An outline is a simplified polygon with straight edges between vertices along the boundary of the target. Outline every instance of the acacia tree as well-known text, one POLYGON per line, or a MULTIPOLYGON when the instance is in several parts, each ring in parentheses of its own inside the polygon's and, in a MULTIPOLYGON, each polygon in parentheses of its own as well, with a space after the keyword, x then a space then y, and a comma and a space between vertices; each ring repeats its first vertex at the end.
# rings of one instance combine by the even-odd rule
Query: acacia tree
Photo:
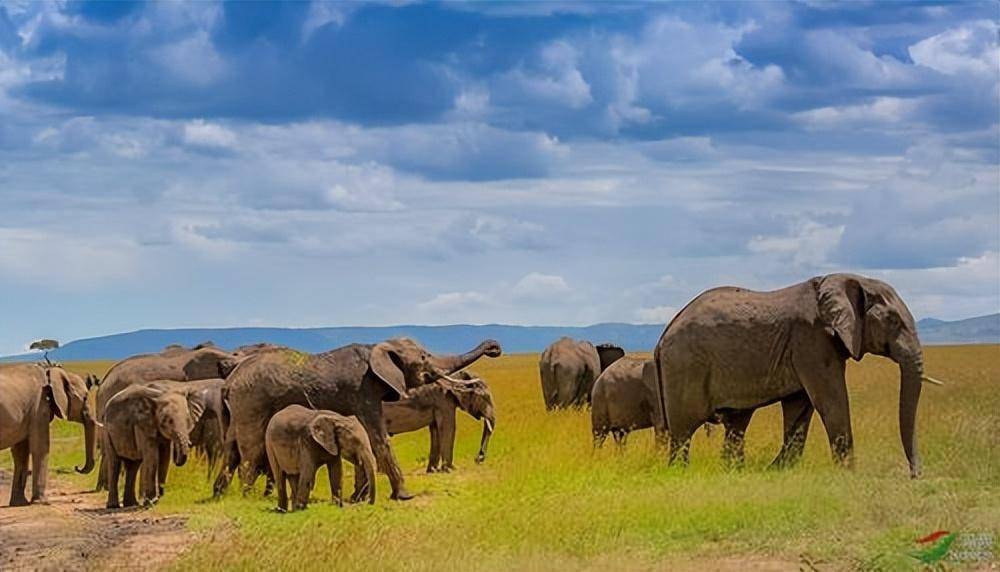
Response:
POLYGON ((52 339, 42 339, 31 343, 28 349, 35 350, 40 350, 44 352, 44 359, 50 366, 53 363, 49 360, 48 353, 50 351, 59 348, 59 341, 52 339))

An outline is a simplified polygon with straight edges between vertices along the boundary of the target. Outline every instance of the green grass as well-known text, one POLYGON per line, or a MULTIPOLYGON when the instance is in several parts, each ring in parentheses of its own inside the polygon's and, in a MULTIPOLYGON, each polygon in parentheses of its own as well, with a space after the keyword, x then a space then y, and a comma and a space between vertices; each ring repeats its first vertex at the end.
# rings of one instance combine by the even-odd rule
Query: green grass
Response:
MULTIPOLYGON (((220 502, 206 502, 211 486, 199 464, 172 470, 167 494, 154 511, 190 514, 189 527, 204 531, 203 540, 174 564, 181 571, 226 568, 291 570, 331 565, 341 569, 443 570, 656 569, 687 565, 703 569, 722 559, 774 560, 797 566, 802 557, 825 568, 913 569, 915 562, 906 555, 918 537, 938 529, 962 532, 1000 532, 1000 477, 997 434, 1000 429, 1000 348, 994 345, 927 349, 927 373, 949 382, 946 387, 925 386, 919 417, 919 433, 925 468, 922 480, 909 481, 897 427, 898 369, 889 361, 873 357, 850 365, 848 374, 858 468, 848 472, 833 467, 821 422, 815 417, 802 464, 781 473, 765 469, 780 445, 780 408, 759 410, 747 434, 747 468, 727 473, 719 461, 722 433, 696 435, 689 469, 668 468, 649 431, 633 434, 625 453, 610 445, 592 452, 588 411, 545 413, 540 396, 536 355, 518 355, 483 361, 474 369, 490 382, 498 406, 498 427, 485 465, 473 464, 481 427, 469 417, 461 416, 456 454, 457 473, 442 475, 423 474, 429 440, 425 432, 395 437, 394 447, 417 499, 404 503, 390 502, 387 478, 379 475, 379 503, 338 508, 328 504, 329 488, 323 471, 308 512, 281 515, 270 512, 274 501, 254 493, 245 499, 235 488, 220 502)), ((53 467, 68 469, 82 461, 79 427, 56 422, 53 467)), ((100 372, 109 364, 72 364, 72 369, 100 372)), ((68 474, 60 477, 89 486, 94 478, 68 474)), ((0 464, 9 465, 9 453, 0 453, 0 464)))

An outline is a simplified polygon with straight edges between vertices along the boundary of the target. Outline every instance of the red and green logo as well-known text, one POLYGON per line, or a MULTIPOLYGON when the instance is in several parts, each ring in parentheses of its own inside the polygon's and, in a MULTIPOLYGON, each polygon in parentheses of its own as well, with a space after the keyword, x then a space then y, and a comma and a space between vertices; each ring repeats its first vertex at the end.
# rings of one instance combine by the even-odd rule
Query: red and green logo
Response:
POLYGON ((958 534, 943 530, 939 530, 915 541, 922 546, 917 550, 909 552, 909 555, 924 564, 929 565, 934 564, 942 560, 948 553, 958 534))

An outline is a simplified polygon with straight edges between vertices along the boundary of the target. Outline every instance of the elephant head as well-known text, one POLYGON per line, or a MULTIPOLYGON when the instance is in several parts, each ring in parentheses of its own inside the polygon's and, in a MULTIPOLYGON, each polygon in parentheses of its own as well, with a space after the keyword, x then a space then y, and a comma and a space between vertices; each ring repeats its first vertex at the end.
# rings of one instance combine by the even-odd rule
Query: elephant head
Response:
POLYGON ((174 461, 177 466, 183 466, 186 462, 191 446, 191 433, 195 427, 205 410, 205 397, 204 392, 198 391, 185 392, 177 391, 164 391, 153 388, 149 388, 153 396, 156 424, 161 436, 171 441, 174 461))
POLYGON ((456 355, 437 355, 429 352, 418 343, 408 338, 394 338, 372 346, 369 362, 371 372, 391 390, 386 400, 393 401, 406 396, 406 389, 420 386, 448 376, 470 365, 484 355, 494 357, 501 355, 501 348, 498 342, 491 340, 486 340, 470 352, 456 355))
POLYGON ((600 368, 602 372, 613 363, 625 355, 625 351, 619 346, 609 343, 603 343, 596 346, 600 362, 600 368))
POLYGON ((458 377, 465 380, 463 384, 450 382, 446 386, 446 390, 449 396, 456 402, 457 406, 477 420, 483 419, 483 428, 480 449, 475 459, 477 463, 482 463, 485 459, 489 440, 495 430, 496 418, 493 398, 488 386, 484 381, 462 371, 458 377))
POLYGON ((76 374, 67 371, 60 367, 54 367, 46 369, 46 390, 52 409, 53 415, 71 421, 80 423, 84 426, 85 444, 85 463, 83 467, 74 467, 78 473, 88 473, 92 471, 95 465, 96 424, 88 406, 89 397, 88 390, 88 384, 92 378, 89 374, 86 379, 76 374))
POLYGON ((209 341, 194 347, 189 354, 183 369, 186 380, 195 380, 227 377, 240 361, 233 354, 224 351, 214 346, 209 341))
MULTIPOLYGON (((363 429, 352 431, 350 426, 346 426, 343 421, 329 414, 318 414, 309 424, 309 432, 314 441, 333 456, 342 456, 354 462, 357 470, 364 471, 366 492, 370 504, 374 504, 376 495, 375 484, 376 461, 367 435, 363 429)), ((355 419, 353 416, 345 419, 355 419)))
POLYGON ((920 473, 920 460, 917 448, 916 427, 916 416, 924 371, 922 350, 913 316, 893 288, 882 281, 849 274, 833 274, 814 280, 820 317, 849 356, 858 361, 867 353, 888 357, 900 366, 900 381, 899 422, 901 439, 912 477, 916 478, 920 473))

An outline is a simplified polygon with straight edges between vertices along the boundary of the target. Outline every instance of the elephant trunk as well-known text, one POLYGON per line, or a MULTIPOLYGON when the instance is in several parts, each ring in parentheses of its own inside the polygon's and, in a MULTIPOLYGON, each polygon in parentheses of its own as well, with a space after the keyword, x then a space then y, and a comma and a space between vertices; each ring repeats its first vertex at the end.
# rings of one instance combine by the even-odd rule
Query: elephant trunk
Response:
POLYGON ((177 435, 173 440, 172 446, 173 454, 173 459, 176 466, 181 467, 186 463, 190 450, 190 439, 182 435, 177 435))
POLYGON ((437 370, 449 375, 467 367, 476 361, 484 355, 492 357, 496 357, 500 355, 501 351, 499 343, 494 340, 486 340, 478 345, 475 349, 463 354, 443 356, 434 356, 433 362, 437 370))
POLYGON ((95 468, 96 424, 85 406, 83 414, 83 420, 85 443, 85 463, 83 467, 74 467, 75 471, 81 474, 89 474, 95 468))
POLYGON ((377 464, 373 453, 366 452, 360 455, 367 484, 367 491, 369 504, 375 504, 376 496, 376 470, 377 464))
POLYGON ((484 462, 486 455, 489 441, 494 431, 496 421, 492 413, 483 417, 483 427, 480 448, 475 460, 476 463, 480 463, 484 462))
POLYGON ((919 478, 921 471, 921 463, 918 450, 916 432, 916 415, 922 386, 923 368, 922 350, 918 349, 910 355, 903 359, 899 360, 900 374, 899 425, 903 448, 909 464, 911 478, 919 478))

